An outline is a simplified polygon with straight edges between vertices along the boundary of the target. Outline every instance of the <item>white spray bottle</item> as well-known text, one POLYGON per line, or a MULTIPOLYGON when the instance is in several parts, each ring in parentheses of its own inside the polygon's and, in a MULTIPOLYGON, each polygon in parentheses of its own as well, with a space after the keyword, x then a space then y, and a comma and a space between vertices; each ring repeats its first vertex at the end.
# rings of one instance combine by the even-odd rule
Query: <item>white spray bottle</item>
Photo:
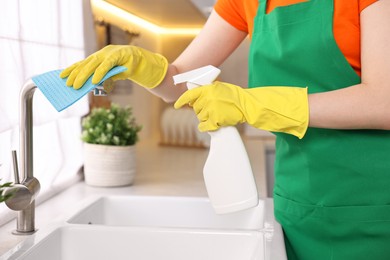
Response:
MULTIPOLYGON (((206 187, 210 201, 214 209, 217 214, 225 214, 247 209, 258 205, 258 194, 250 162, 246 150, 239 133, 236 128, 231 125, 209 133, 211 137, 209 154, 203 169, 204 178, 206 187)), ((212 83, 220 73, 219 69, 211 65, 173 76, 175 85, 181 83, 186 82, 188 90, 189 89, 212 83)))

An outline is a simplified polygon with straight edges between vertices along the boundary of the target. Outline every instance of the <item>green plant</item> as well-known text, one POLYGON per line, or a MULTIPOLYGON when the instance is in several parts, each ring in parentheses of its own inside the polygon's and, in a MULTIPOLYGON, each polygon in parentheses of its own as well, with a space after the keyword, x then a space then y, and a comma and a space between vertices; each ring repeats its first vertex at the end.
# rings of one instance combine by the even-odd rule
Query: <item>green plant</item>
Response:
POLYGON ((5 189, 5 188, 12 187, 12 183, 10 182, 6 182, 8 183, 0 184, 0 203, 5 201, 10 198, 13 194, 9 194, 5 195, 3 193, 5 189))
POLYGON ((124 146, 135 144, 138 140, 138 133, 142 127, 135 122, 135 118, 132 112, 132 108, 129 106, 125 107, 121 107, 113 102, 110 108, 96 108, 92 109, 91 113, 82 120, 82 128, 83 130, 81 139, 86 143, 107 145, 124 146))

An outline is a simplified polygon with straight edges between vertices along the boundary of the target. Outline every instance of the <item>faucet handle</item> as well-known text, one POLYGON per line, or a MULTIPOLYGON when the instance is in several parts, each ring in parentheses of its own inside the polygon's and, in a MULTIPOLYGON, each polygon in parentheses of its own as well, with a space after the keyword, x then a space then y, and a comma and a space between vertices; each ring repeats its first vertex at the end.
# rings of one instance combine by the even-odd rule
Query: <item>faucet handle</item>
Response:
POLYGON ((13 150, 12 153, 13 164, 14 174, 15 184, 20 184, 19 173, 18 163, 17 159, 17 155, 16 150, 13 150))
POLYGON ((40 186, 39 181, 35 178, 27 178, 20 183, 18 166, 17 155, 15 150, 13 150, 12 153, 13 164, 14 170, 15 184, 7 188, 3 191, 3 195, 11 197, 5 201, 6 205, 11 209, 17 211, 25 209, 34 201, 35 195, 39 192, 40 186))

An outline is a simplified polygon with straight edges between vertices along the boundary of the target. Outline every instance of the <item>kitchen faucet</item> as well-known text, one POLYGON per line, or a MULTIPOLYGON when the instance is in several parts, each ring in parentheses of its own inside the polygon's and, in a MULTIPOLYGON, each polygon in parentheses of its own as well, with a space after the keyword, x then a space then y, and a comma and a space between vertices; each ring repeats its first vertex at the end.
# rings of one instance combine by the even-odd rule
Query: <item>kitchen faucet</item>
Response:
MULTIPOLYGON (((12 151, 13 164, 15 180, 14 185, 4 191, 4 195, 12 194, 11 198, 7 199, 5 203, 12 210, 18 211, 17 218, 17 229, 12 233, 19 235, 27 235, 32 234, 36 231, 35 226, 35 198, 39 192, 40 188, 40 182, 34 177, 33 170, 33 96, 37 87, 31 78, 22 87, 19 97, 19 108, 20 144, 20 172, 19 169, 16 151, 12 151)), ((99 85, 92 91, 95 96, 106 96, 103 85, 99 85)), ((103 84, 112 84, 111 81, 106 80, 103 84)))
POLYGON ((12 197, 5 202, 8 207, 13 210, 18 211, 17 218, 17 229, 12 233, 20 235, 27 235, 35 232, 35 198, 40 189, 39 181, 34 177, 33 170, 33 96, 36 86, 30 78, 23 86, 19 98, 19 105, 20 109, 19 113, 20 141, 20 176, 19 174, 18 159, 17 161, 16 150, 12 152, 15 180, 13 187, 7 189, 4 193, 13 193, 12 197))

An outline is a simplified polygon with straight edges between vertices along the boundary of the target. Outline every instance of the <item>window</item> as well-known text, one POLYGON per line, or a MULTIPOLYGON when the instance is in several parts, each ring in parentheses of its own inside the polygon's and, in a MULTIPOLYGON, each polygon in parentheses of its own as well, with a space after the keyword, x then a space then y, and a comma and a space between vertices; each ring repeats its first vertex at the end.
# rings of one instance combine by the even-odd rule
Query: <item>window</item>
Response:
MULTIPOLYGON (((93 28, 93 21, 89 1, 83 0, 33 0, 2 0, 0 4, 2 12, 0 19, 0 165, 0 177, 3 181, 14 181, 13 175, 11 151, 15 150, 19 151, 19 124, 18 120, 19 106, 19 92, 23 84, 32 76, 54 70, 63 68, 78 60, 82 59, 89 53, 95 50, 95 38, 93 28)), ((39 180, 41 184, 41 189, 38 199, 38 203, 58 192, 80 178, 78 174, 83 162, 81 137, 80 118, 88 112, 88 102, 86 97, 64 111, 58 113, 37 89, 33 99, 34 127, 34 174, 39 180)), ((4 204, 0 204, 0 225, 9 220, 16 214, 8 209, 4 204)))

